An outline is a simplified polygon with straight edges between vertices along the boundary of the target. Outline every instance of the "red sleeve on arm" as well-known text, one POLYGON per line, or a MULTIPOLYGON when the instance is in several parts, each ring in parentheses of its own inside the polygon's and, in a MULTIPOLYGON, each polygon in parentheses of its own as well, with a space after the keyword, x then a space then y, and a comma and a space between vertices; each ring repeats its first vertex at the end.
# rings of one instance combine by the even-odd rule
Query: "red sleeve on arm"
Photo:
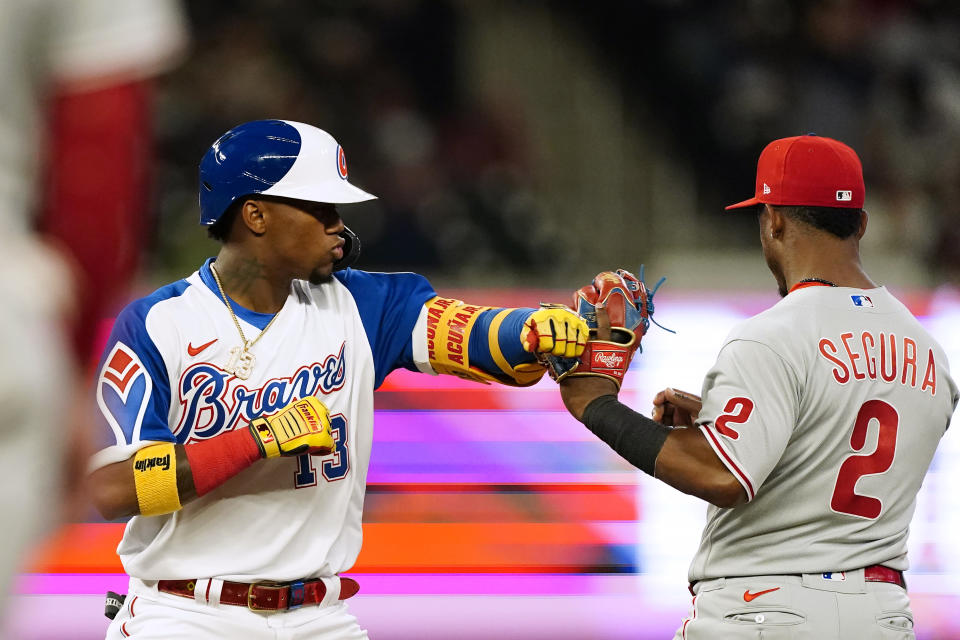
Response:
POLYGON ((197 496, 202 496, 216 488, 261 458, 261 451, 249 428, 241 427, 236 430, 220 434, 210 439, 185 445, 184 450, 190 464, 197 496))
POLYGON ((86 365, 91 353, 98 320, 111 312, 127 289, 138 263, 147 227, 146 202, 148 168, 152 152, 149 117, 149 84, 138 81, 95 90, 56 93, 50 101, 45 172, 38 230, 68 252, 76 267, 78 309, 72 332, 75 353, 82 365, 86 365))

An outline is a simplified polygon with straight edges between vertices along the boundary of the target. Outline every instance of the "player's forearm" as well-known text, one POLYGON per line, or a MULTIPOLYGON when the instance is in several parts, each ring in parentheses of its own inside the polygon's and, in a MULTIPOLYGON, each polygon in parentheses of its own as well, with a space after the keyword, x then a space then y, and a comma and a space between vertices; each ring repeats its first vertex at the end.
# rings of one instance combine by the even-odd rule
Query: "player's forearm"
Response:
POLYGON ((158 444, 144 447, 127 460, 105 466, 90 475, 94 505, 107 520, 140 515, 162 515, 176 511, 194 499, 211 491, 259 460, 263 455, 250 428, 244 428, 220 434, 213 438, 188 445, 158 444))
POLYGON ((520 335, 525 320, 535 310, 493 308, 465 303, 457 299, 436 297, 427 302, 427 335, 430 364, 437 373, 455 375, 462 378, 485 382, 491 381, 517 386, 526 386, 536 383, 543 375, 544 369, 535 362, 535 356, 523 350, 520 335))
POLYGON ((598 396, 588 403, 579 418, 583 424, 621 456, 633 465, 648 474, 653 475, 657 457, 666 439, 670 432, 670 428, 652 421, 619 402, 614 394, 598 396))
POLYGON ((561 305, 541 305, 541 309, 519 308, 495 308, 468 304, 456 299, 436 297, 425 302, 427 314, 427 348, 431 366, 435 372, 483 382, 491 381, 514 386, 530 386, 539 381, 547 370, 536 360, 540 355, 551 354, 558 357, 575 358, 583 352, 589 330, 586 322, 570 309, 561 305))
MULTIPOLYGON (((698 429, 670 428, 636 412, 619 402, 613 394, 590 397, 591 393, 570 394, 571 385, 566 385, 567 391, 564 396, 568 409, 596 435, 626 460, 641 470, 685 493, 698 497, 720 507, 728 508, 744 502, 746 498, 743 488, 721 462, 698 429)), ((582 382, 575 387, 582 392, 585 388, 582 382)))
POLYGON ((316 396, 308 396, 292 402, 268 418, 257 418, 246 427, 220 434, 212 438, 183 446, 170 443, 150 444, 137 451, 132 458, 97 471, 90 477, 94 485, 94 503, 107 519, 136 515, 151 516, 168 514, 179 510, 188 502, 212 491, 261 459, 304 454, 327 455, 335 446, 327 407, 316 396))
POLYGON ((747 496, 742 486, 719 459, 700 430, 696 428, 677 428, 672 430, 663 445, 656 462, 655 477, 682 492, 693 495, 722 508, 730 508, 746 502, 747 496))
POLYGON ((469 359, 471 366, 482 371, 498 381, 508 384, 518 384, 522 386, 535 382, 543 375, 544 371, 536 362, 536 357, 531 353, 524 350, 520 337, 525 321, 536 310, 529 308, 492 308, 479 314, 475 329, 471 334, 468 347, 469 359))
POLYGON ((210 492, 260 459, 262 454, 250 429, 244 428, 218 435, 211 439, 186 445, 159 444, 146 447, 127 460, 109 465, 95 471, 90 475, 91 492, 94 505, 105 519, 110 520, 138 515, 161 515, 174 512, 198 497, 210 492))
POLYGON ((616 396, 618 392, 617 384, 605 377, 592 376, 578 378, 568 377, 561 381, 559 385, 563 402, 568 411, 578 420, 583 422, 583 414, 588 405, 602 396, 612 395, 616 396))
MULTIPOLYGON (((96 470, 90 474, 89 481, 92 502, 100 514, 107 520, 113 520, 141 514, 135 478, 134 455, 127 460, 107 465, 96 470)), ((193 476, 188 459, 183 446, 177 444, 174 448, 176 459, 176 487, 181 505, 188 503, 197 497, 193 476)))

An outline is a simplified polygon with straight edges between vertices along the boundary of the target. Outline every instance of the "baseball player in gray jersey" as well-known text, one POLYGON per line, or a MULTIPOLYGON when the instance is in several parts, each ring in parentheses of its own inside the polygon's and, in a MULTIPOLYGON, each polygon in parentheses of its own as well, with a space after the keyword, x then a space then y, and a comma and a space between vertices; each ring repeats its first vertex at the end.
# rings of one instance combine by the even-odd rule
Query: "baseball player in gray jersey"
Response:
MULTIPOLYGON (((861 163, 852 148, 832 139, 809 135, 776 140, 767 146, 759 158, 755 197, 727 208, 757 210, 763 253, 783 298, 777 305, 733 328, 703 384, 702 397, 668 388, 655 395, 652 421, 617 402, 618 383, 589 372, 562 378, 561 393, 569 411, 631 463, 670 485, 711 503, 700 547, 688 571, 693 604, 674 639, 839 638, 875 639, 914 638, 913 619, 903 573, 907 568, 907 535, 919 488, 957 404, 958 394, 943 350, 896 297, 873 282, 860 265, 859 243, 867 224, 861 163)), ((609 337, 603 305, 597 305, 597 338, 609 337)))

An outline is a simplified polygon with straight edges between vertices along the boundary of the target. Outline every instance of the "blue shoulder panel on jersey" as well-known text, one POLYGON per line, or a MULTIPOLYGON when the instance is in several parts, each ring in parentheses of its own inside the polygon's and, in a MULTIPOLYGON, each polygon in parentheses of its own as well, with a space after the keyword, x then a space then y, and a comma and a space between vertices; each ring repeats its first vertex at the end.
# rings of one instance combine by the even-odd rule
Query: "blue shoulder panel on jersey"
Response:
MULTIPOLYGON (((255 312, 240 305, 230 297, 230 302, 235 314, 246 322, 262 330, 266 327, 275 315, 274 314, 255 312)), ((202 282, 221 300, 224 299, 212 274, 210 266, 216 258, 208 258, 198 271, 202 282)))
MULTIPOLYGON (((507 362, 514 367, 521 363, 532 362, 536 359, 534 355, 523 350, 519 337, 526 319, 536 310, 531 308, 517 308, 510 312, 503 321, 498 330, 498 339, 501 351, 507 362)), ((490 353, 489 340, 489 328, 495 316, 504 309, 495 308, 482 312, 479 316, 470 336, 468 356, 470 364, 496 376, 503 375, 490 353)))
POLYGON ((158 303, 181 295, 190 285, 185 279, 163 287, 146 297, 132 302, 117 317, 105 348, 98 371, 97 396, 104 419, 112 426, 115 437, 123 440, 112 444, 130 444, 136 440, 175 441, 168 424, 168 415, 170 403, 170 388, 167 370, 159 351, 145 326, 146 317, 152 307, 158 303))
POLYGON ((437 295, 425 277, 414 273, 374 273, 350 269, 334 272, 334 277, 347 287, 355 301, 373 354, 375 369, 375 388, 379 387, 390 372, 399 367, 415 370, 412 351, 412 333, 424 303, 437 295))

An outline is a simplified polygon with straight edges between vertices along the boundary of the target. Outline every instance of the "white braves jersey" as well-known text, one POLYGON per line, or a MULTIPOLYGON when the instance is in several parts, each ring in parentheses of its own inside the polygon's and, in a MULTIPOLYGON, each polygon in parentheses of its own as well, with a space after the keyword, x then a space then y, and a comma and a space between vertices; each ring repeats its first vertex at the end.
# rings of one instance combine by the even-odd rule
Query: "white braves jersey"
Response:
MULTIPOLYGON (((244 381, 224 371, 232 347, 240 346, 239 334, 211 276, 209 259, 198 272, 129 305, 117 318, 99 372, 97 399, 111 444, 93 456, 90 469, 128 459, 136 450, 155 442, 191 443, 244 427, 254 417, 275 412, 293 400, 314 394, 329 408, 336 449, 332 454, 262 460, 170 516, 132 517, 117 551, 128 574, 143 580, 217 578, 242 581, 289 580, 329 575, 351 568, 361 547, 361 515, 373 435, 373 393, 389 372, 399 367, 432 371, 427 361, 424 302, 436 295, 425 279, 413 273, 377 274, 347 269, 337 273, 332 281, 318 286, 297 280, 274 323, 251 349, 256 359, 249 378, 244 381)), ((245 310, 234 304, 245 335, 253 340, 274 316, 245 310)))
POLYGON ((689 570, 690 581, 719 577, 811 573, 850 570, 878 564, 907 569, 906 541, 918 491, 957 403, 957 388, 950 376, 944 351, 902 304, 882 287, 868 290, 814 286, 796 290, 768 310, 738 325, 730 334, 702 387, 703 407, 697 423, 720 459, 741 483, 750 502, 729 510, 710 506, 701 544, 689 570))

